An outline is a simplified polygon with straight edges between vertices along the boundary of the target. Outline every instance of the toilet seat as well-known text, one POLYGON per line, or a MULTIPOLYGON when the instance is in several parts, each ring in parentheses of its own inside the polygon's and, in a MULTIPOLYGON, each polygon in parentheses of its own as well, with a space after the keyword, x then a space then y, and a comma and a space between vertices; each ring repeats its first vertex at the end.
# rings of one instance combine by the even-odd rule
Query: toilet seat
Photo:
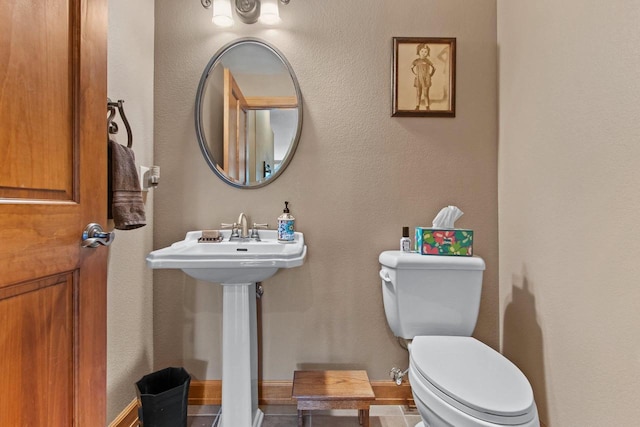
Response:
POLYGON ((448 336, 421 336, 414 339, 410 347, 411 367, 414 374, 413 378, 448 404, 473 417, 491 423, 506 425, 518 425, 525 424, 533 420, 537 413, 531 387, 527 379, 515 365, 499 353, 472 337, 448 336))

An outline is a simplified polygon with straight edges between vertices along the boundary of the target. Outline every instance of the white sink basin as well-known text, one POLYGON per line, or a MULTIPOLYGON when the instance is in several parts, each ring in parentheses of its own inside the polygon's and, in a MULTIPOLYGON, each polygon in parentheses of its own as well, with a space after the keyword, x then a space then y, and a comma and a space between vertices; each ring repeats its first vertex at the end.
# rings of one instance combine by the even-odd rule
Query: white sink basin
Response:
POLYGON ((307 247, 304 243, 304 235, 296 231, 293 243, 281 243, 277 241, 277 230, 259 230, 261 242, 250 239, 229 241, 230 231, 221 231, 224 241, 213 243, 197 243, 202 234, 202 231, 192 231, 187 233, 184 240, 175 243, 168 247, 151 252, 146 258, 148 266, 153 269, 180 269, 190 276, 200 280, 223 284, 237 284, 258 282, 273 276, 279 268, 290 268, 302 265, 306 256, 307 247))

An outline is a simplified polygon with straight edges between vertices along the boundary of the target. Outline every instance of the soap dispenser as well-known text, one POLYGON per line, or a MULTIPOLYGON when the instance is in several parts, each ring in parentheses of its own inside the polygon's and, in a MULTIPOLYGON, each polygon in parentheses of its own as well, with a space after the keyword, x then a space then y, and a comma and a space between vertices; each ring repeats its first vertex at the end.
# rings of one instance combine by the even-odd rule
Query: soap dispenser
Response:
POLYGON ((288 206, 289 201, 285 201, 285 207, 282 214, 278 218, 278 241, 282 243, 294 242, 294 236, 295 226, 294 228, 295 219, 290 213, 288 206))

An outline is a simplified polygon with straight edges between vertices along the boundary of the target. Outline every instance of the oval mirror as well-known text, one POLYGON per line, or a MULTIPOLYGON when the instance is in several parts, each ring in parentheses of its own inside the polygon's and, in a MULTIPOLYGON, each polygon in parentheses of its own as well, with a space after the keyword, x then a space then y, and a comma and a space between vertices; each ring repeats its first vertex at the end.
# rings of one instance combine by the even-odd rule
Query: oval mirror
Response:
POLYGON ((261 40, 250 38, 244 38, 225 45, 214 55, 205 68, 199 83, 196 98, 195 113, 196 131, 199 144, 206 161, 212 170, 227 184, 240 188, 259 188, 275 180, 284 170, 294 155, 300 136, 302 125, 302 99, 298 82, 292 68, 283 55, 274 47, 261 40))

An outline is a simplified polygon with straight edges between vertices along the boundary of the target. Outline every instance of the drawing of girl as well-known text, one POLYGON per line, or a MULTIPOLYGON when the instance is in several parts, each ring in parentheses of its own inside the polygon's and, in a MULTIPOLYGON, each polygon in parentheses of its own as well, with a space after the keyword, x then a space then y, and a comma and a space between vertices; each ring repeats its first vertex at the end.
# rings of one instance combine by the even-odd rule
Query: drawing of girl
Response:
POLYGON ((430 104, 429 91, 432 84, 431 79, 436 70, 432 62, 428 58, 430 54, 430 47, 425 43, 417 44, 416 53, 419 57, 412 62, 411 70, 415 76, 414 81, 414 86, 416 89, 416 105, 415 110, 419 110, 421 104, 423 99, 427 110, 430 110, 430 104))

